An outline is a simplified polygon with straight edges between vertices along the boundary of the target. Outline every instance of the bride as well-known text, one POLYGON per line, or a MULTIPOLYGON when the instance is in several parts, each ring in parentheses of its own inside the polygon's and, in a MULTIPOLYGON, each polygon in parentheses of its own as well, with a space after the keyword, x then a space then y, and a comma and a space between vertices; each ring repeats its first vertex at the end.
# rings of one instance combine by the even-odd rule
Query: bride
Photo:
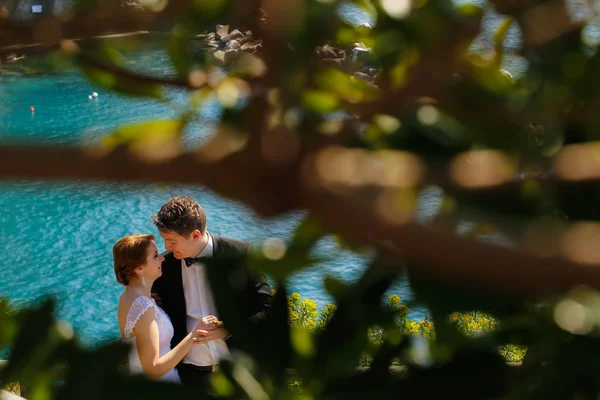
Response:
POLYGON ((151 296, 150 290, 154 281, 162 275, 161 264, 164 258, 158 251, 153 235, 136 234, 122 238, 113 246, 114 269, 117 281, 126 287, 119 300, 118 319, 123 341, 133 344, 129 357, 129 368, 132 373, 143 373, 154 379, 180 383, 179 376, 175 368, 195 343, 205 343, 204 337, 208 331, 214 328, 218 320, 215 316, 206 317, 197 324, 194 330, 172 349, 170 348, 174 331, 170 319, 151 296))

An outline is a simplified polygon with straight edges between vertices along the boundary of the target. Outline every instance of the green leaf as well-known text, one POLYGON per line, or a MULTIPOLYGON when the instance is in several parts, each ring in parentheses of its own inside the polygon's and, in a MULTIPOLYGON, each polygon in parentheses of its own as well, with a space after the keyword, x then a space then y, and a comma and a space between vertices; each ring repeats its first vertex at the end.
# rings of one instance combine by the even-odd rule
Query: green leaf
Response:
POLYGON ((110 149, 127 144, 134 146, 142 146, 157 143, 166 143, 178 139, 186 122, 185 118, 175 120, 160 120, 148 121, 118 128, 114 132, 103 138, 101 143, 105 148, 110 149))
POLYGON ((496 51, 496 55, 495 57, 498 63, 500 63, 503 57, 504 53, 504 41, 508 32, 514 21, 513 17, 510 17, 503 20, 499 25, 495 33, 493 38, 494 42, 494 47, 496 51))
POLYGON ((298 225, 292 237, 292 243, 298 247, 304 247, 305 251, 309 251, 318 241, 324 237, 325 233, 324 229, 318 218, 312 215, 309 215, 298 225))
POLYGON ((311 358, 314 356, 316 349, 314 345, 313 336, 309 328, 301 326, 297 326, 292 328, 291 333, 291 341, 293 348, 297 354, 303 357, 307 358, 311 358))
POLYGON ((14 315, 12 315, 14 312, 12 302, 7 302, 3 300, 0 300, 0 348, 8 345, 12 343, 16 336, 18 332, 18 323, 14 315))
POLYGON ((497 316, 503 316, 522 311, 522 299, 517 297, 505 298, 491 291, 480 288, 466 288, 461 285, 447 281, 442 282, 424 274, 416 272, 418 268, 414 266, 409 269, 408 278, 415 297, 415 301, 426 306, 434 318, 434 323, 442 321, 453 312, 467 312, 477 310, 497 316))
POLYGON ((344 100, 353 103, 368 102, 376 100, 377 90, 361 79, 357 79, 335 68, 326 68, 317 75, 316 80, 319 87, 325 91, 344 100))
POLYGON ((181 154, 181 145, 180 138, 184 127, 187 122, 187 117, 185 116, 177 120, 161 120, 138 123, 119 128, 115 131, 102 139, 101 144, 104 150, 110 151, 120 146, 127 146, 131 153, 138 157, 138 158, 147 162, 159 162, 173 158, 181 154))
POLYGON ((315 357, 316 361, 313 370, 305 372, 314 379, 332 378, 341 376, 355 370, 362 352, 369 346, 368 331, 373 325, 385 326, 394 326, 394 313, 386 310, 382 302, 383 295, 399 275, 395 270, 385 268, 383 264, 378 261, 374 261, 365 272, 357 283, 351 286, 337 301, 337 309, 326 328, 317 338, 317 353, 315 357), (332 352, 333 347, 336 351, 332 352))
POLYGON ((303 269, 328 261, 328 258, 311 255, 311 252, 318 241, 325 235, 321 225, 315 217, 308 216, 297 227, 293 235, 291 244, 286 247, 284 241, 276 241, 282 249, 275 254, 268 249, 269 245, 268 241, 264 241, 262 251, 258 252, 252 252, 250 260, 251 266, 253 270, 263 272, 274 278, 282 279, 303 269))
POLYGON ((115 48, 107 45, 101 44, 94 48, 92 55, 96 59, 101 60, 105 63, 118 67, 124 67, 125 63, 125 58, 121 52, 115 48))
POLYGON ((195 11, 205 19, 213 18, 221 13, 225 8, 229 2, 228 0, 194 0, 193 2, 195 9, 195 11))
POLYGON ((374 7, 373 2, 372 0, 355 0, 352 2, 363 10, 369 13, 371 17, 375 17, 377 16, 376 12, 376 8, 374 7))
POLYGON ((298 272, 303 269, 311 267, 317 264, 326 262, 329 259, 311 256, 305 253, 303 249, 294 249, 293 247, 288 250, 283 258, 275 260, 265 257, 263 253, 254 253, 250 259, 251 270, 258 271, 265 273, 273 278, 282 279, 287 277, 291 274, 298 272))
POLYGON ((47 300, 38 309, 26 309, 18 312, 18 318, 22 320, 19 334, 11 351, 8 365, 0 371, 0 381, 7 382, 23 381, 28 383, 31 399, 40 398, 51 398, 54 390, 54 382, 63 370, 74 351, 72 335, 70 328, 65 329, 61 323, 57 323, 54 317, 54 304, 53 300, 47 300))
POLYGON ((289 340, 288 309, 285 285, 280 281, 267 318, 260 320, 255 316, 259 312, 266 311, 262 305, 265 295, 261 295, 261 304, 248 302, 248 290, 255 290, 254 285, 262 278, 240 267, 239 260, 233 261, 226 257, 213 258, 208 261, 206 270, 210 281, 219 315, 224 322, 227 330, 233 336, 228 341, 229 348, 242 351, 252 358, 262 371, 267 371, 274 377, 283 372, 282 365, 287 363, 290 349, 289 340))
POLYGON ((327 276, 324 281, 324 285, 326 290, 335 298, 340 298, 346 294, 350 290, 351 286, 347 283, 333 277, 327 276))
POLYGON ((188 51, 190 45, 189 34, 179 25, 174 27, 170 37, 167 49, 172 63, 180 77, 187 77, 192 67, 192 63, 188 51))
POLYGON ((210 376, 211 385, 214 391, 218 397, 229 398, 233 396, 235 389, 233 385, 229 379, 222 373, 215 373, 210 376))
POLYGON ((409 348, 410 340, 409 336, 403 334, 397 344, 393 345, 387 341, 382 344, 375 353, 373 359, 370 370, 368 372, 367 376, 371 375, 373 379, 386 379, 389 374, 389 368, 392 363, 392 359, 403 355, 403 353, 409 348))
MULTIPOLYGON (((126 381, 121 374, 127 370, 126 364, 131 345, 126 343, 111 343, 97 349, 81 350, 74 356, 64 382, 60 389, 58 396, 58 400, 82 398, 94 399, 107 398, 116 399, 125 397, 125 393, 130 392, 131 388, 125 388, 129 385, 137 387, 137 380, 126 381)), ((136 395, 151 398, 150 394, 166 393, 158 387, 154 386, 145 379, 147 386, 143 388, 139 387, 136 395)))
POLYGON ((278 281, 277 290, 267 322, 261 332, 264 336, 263 341, 265 349, 258 361, 262 366, 262 371, 268 371, 271 378, 276 384, 282 383, 284 379, 285 369, 289 367, 292 354, 292 346, 290 340, 290 334, 289 309, 287 299, 287 290, 283 281, 278 281))
POLYGON ((104 68, 98 65, 92 65, 82 62, 80 68, 84 75, 92 82, 101 87, 126 95, 141 97, 151 97, 159 99, 164 99, 162 87, 158 84, 144 81, 140 79, 135 79, 130 72, 113 66, 112 68, 104 68))
POLYGON ((463 4, 455 8, 457 12, 457 13, 464 16, 482 15, 484 10, 480 7, 473 4, 463 4))
POLYGON ((338 99, 331 94, 323 91, 313 90, 306 90, 302 95, 302 100, 304 105, 310 110, 314 112, 323 114, 333 112, 338 106, 338 99))

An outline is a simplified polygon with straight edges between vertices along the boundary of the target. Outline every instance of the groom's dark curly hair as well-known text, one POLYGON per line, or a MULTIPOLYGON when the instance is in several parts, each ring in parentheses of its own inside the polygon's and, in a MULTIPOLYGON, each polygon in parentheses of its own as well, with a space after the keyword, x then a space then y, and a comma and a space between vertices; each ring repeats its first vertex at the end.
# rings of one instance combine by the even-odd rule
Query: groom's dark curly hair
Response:
POLYGON ((159 231, 164 232, 173 232, 185 237, 188 237, 194 230, 198 230, 203 233, 206 231, 207 224, 205 212, 199 204, 192 198, 188 196, 178 196, 172 198, 163 205, 157 214, 153 215, 152 218, 159 231))

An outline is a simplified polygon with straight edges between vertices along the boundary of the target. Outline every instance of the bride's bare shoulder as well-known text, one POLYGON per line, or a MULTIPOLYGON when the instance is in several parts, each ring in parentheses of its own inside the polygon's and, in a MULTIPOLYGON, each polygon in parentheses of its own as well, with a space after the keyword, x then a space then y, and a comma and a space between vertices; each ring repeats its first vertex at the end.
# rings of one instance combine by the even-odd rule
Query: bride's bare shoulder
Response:
POLYGON ((118 319, 120 328, 122 333, 126 323, 128 314, 135 299, 139 297, 139 295, 135 293, 125 290, 121 295, 119 299, 118 306, 118 319))
POLYGON ((128 310, 135 299, 131 294, 126 291, 124 291, 121 295, 119 299, 119 313, 121 313, 121 310, 128 310))

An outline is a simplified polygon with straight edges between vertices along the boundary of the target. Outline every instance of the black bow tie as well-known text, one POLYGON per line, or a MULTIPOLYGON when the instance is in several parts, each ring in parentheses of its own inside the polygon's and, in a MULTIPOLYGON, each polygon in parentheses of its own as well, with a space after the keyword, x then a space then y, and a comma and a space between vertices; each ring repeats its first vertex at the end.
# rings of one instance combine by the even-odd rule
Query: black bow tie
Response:
POLYGON ((187 267, 188 267, 194 264, 195 263, 201 263, 205 264, 208 258, 210 257, 198 257, 196 258, 184 258, 184 261, 187 267))

